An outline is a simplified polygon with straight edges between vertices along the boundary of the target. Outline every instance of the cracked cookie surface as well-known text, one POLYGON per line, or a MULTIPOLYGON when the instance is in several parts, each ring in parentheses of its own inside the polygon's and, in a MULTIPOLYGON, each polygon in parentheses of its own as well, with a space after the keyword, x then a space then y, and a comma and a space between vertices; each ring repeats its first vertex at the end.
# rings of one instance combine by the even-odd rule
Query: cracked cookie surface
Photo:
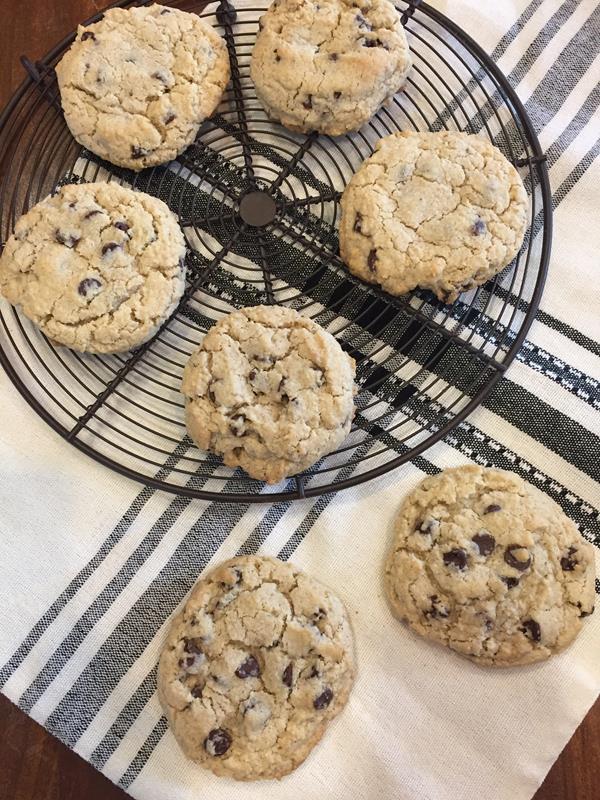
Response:
POLYGON ((372 117, 379 107, 402 88, 411 65, 408 45, 400 19, 400 14, 389 0, 277 0, 260 19, 260 29, 251 59, 251 75, 259 99, 270 117, 292 130, 340 135, 358 128, 372 117))
POLYGON ((567 646, 582 628, 582 619, 594 611, 594 550, 551 498, 510 472, 467 466, 448 470, 424 480, 404 502, 396 522, 395 540, 385 566, 386 592, 394 614, 421 635, 445 645, 480 664, 498 666, 525 664, 543 660, 567 646))
POLYGON ((342 349, 336 340, 316 323, 291 309, 277 306, 256 306, 235 311, 215 324, 206 335, 200 347, 190 358, 184 372, 182 390, 186 398, 186 423, 190 435, 201 448, 220 454, 229 467, 241 466, 252 477, 274 483, 304 470, 338 447, 349 433, 354 413, 354 362, 342 349))
POLYGON ((127 351, 150 338, 175 308, 185 288, 185 240, 174 216, 162 200, 112 183, 69 184, 36 205, 20 218, 0 257, 0 289, 7 301, 19 307, 51 340, 82 352, 105 353, 127 351))
POLYGON ((372 156, 365 161, 346 187, 341 201, 340 254, 350 271, 365 281, 378 284, 390 294, 401 295, 419 286, 432 291, 442 302, 453 302, 460 293, 483 283, 510 263, 520 250, 527 227, 528 198, 520 176, 498 149, 480 137, 457 132, 444 131, 437 133, 402 132, 380 139, 372 156))
POLYGON ((244 556, 223 563, 196 583, 182 613, 175 618, 160 659, 158 678, 159 697, 171 728, 185 755, 216 773, 242 780, 278 778, 297 768, 320 739, 329 721, 341 711, 348 698, 354 675, 353 637, 347 615, 341 601, 321 584, 289 564, 268 557, 244 556))
POLYGON ((138 171, 146 167, 165 163, 179 155, 195 138, 201 123, 214 113, 230 77, 229 61, 224 40, 211 26, 196 15, 158 5, 145 7, 107 10, 102 20, 85 28, 80 26, 75 41, 56 67, 62 105, 68 127, 76 140, 93 152, 114 164, 138 171))

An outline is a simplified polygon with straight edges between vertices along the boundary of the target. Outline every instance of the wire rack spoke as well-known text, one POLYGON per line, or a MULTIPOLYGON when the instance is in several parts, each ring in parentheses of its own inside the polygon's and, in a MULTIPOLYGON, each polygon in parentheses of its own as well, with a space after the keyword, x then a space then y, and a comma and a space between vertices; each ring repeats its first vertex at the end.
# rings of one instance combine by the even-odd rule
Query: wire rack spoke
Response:
POLYGON ((280 188, 283 183, 294 170, 304 156, 310 149, 317 139, 319 135, 315 132, 311 132, 290 159, 288 163, 279 173, 277 177, 270 187, 270 192, 273 193, 280 188))
POLYGON ((319 203, 330 202, 338 202, 341 198, 343 192, 338 190, 332 190, 328 192, 322 192, 318 194, 312 194, 306 197, 292 200, 285 199, 278 205, 283 212, 288 212, 297 209, 311 206, 319 203))

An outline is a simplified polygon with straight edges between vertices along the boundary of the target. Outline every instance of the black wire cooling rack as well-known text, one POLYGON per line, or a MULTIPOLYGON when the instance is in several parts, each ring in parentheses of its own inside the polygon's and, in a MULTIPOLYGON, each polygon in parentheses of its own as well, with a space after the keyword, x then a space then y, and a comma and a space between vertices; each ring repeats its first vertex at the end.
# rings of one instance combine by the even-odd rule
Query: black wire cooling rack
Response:
POLYGON ((545 159, 524 107, 494 63, 470 37, 431 6, 416 0, 398 3, 415 62, 405 90, 357 133, 343 137, 296 135, 269 121, 257 100, 249 76, 249 60, 263 6, 174 2, 173 6, 198 13, 223 32, 231 61, 232 81, 215 116, 202 127, 195 143, 174 163, 136 173, 106 164, 74 142, 64 122, 53 68, 75 37, 69 36, 36 65, 22 58, 28 76, 0 117, 0 238, 5 243, 20 215, 63 183, 112 179, 161 197, 178 216, 188 241, 188 287, 176 313, 149 342, 131 353, 109 356, 81 355, 51 343, 23 316, 3 301, 0 307, 0 362, 26 401, 63 438, 98 461, 134 479, 177 494, 214 500, 246 502, 288 500, 336 491, 383 474, 423 452, 469 414, 491 390, 517 352, 537 309, 546 273, 551 243, 551 199, 545 159), (396 299, 350 276, 338 256, 337 227, 341 191, 380 137, 398 130, 438 130, 447 128, 481 134, 491 139, 520 170, 531 199, 530 231, 518 257, 501 275, 447 307, 425 291, 396 299), (339 450, 285 484, 269 488, 196 448, 186 434, 179 386, 185 362, 211 324, 233 308, 260 303, 282 303, 295 308, 329 329, 357 362, 357 411, 351 434, 339 450))

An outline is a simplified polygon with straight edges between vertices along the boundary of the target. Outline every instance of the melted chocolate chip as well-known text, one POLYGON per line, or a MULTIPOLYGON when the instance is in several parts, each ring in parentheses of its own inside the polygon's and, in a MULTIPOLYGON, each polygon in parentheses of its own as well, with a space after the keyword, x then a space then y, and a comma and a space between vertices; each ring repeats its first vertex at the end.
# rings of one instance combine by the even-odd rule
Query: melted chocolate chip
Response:
POLYGON ((192 654, 199 654, 203 652, 201 647, 202 643, 201 638, 197 637, 196 638, 184 639, 184 648, 185 652, 192 654))
POLYGON ((541 639, 541 629, 539 623, 532 619, 526 619, 523 623, 521 631, 535 642, 539 642, 541 639))
POLYGON ((360 212, 356 212, 355 221, 354 220, 353 231, 355 232, 362 233, 362 226, 363 216, 360 212))
POLYGON ((124 232, 127 232, 130 228, 130 227, 126 222, 122 221, 118 221, 114 223, 114 227, 124 232))
POLYGON ((96 292, 100 289, 102 285, 100 281, 95 278, 85 278, 79 283, 78 288, 78 292, 81 296, 85 297, 92 292, 96 292))
POLYGON ((176 114, 172 112, 169 112, 164 118, 164 124, 167 125, 174 121, 176 118, 176 114))
POLYGON ((203 686, 199 684, 195 684, 191 689, 191 693, 194 698, 200 698, 202 695, 203 690, 203 686))
POLYGON ((118 243, 114 242, 109 242, 103 246, 102 249, 102 255, 104 255, 117 249, 121 247, 122 246, 118 243))
POLYGON ((131 157, 135 159, 141 158, 148 154, 147 150, 138 146, 132 145, 131 148, 131 157))
POLYGON ((381 40, 377 39, 365 39, 362 46, 369 48, 377 47, 381 47, 387 49, 385 45, 381 40))
POLYGON ((160 12, 160 15, 164 15, 170 13, 170 9, 165 9, 160 12))
POLYGON ((255 657, 250 654, 243 663, 235 670, 235 674, 238 678, 243 679, 251 677, 256 677, 260 676, 261 672, 259 664, 255 657))
POLYGON ((326 688, 323 692, 314 699, 313 705, 316 710, 321 710, 329 706, 333 698, 333 693, 330 688, 326 688))
POLYGON ((194 655, 190 655, 179 660, 179 666, 184 668, 193 666, 195 662, 195 657, 194 655))
POLYGON ((501 506, 497 504, 490 504, 485 510, 485 514, 493 513, 501 511, 501 506))
POLYGON ((310 678, 319 677, 320 673, 316 665, 312 665, 311 671, 308 677, 310 678))
POLYGON ((72 234, 66 234, 56 229, 55 236, 55 240, 59 243, 71 248, 75 247, 78 242, 80 241, 80 237, 75 236, 72 234))
POLYGON ((471 230, 473 235, 482 235, 487 230, 485 221, 479 217, 478 217, 472 226, 471 230))
POLYGON ((310 93, 302 104, 305 109, 312 109, 312 96, 310 93))
POLYGON ((275 52, 275 60, 276 62, 280 62, 281 60, 281 58, 277 52, 276 50, 275 52))
POLYGON ((465 569, 467 565, 467 555, 466 551, 460 548, 455 548, 443 554, 443 561, 446 566, 454 566, 461 570, 465 569))
POLYGON ((93 209, 84 215, 84 219, 88 219, 92 217, 101 213, 102 212, 98 209, 93 209))
POLYGON ((375 266, 377 259, 377 249, 371 249, 368 255, 367 262, 368 267, 371 271, 375 271, 375 266))
POLYGON ((257 373, 255 369, 251 370, 248 376, 248 378, 251 382, 252 381, 256 378, 257 373))
POLYGON ((342 94, 341 91, 335 91, 333 96, 335 100, 339 100, 340 99, 342 94))
POLYGON ((500 576, 502 581, 506 584, 507 588, 510 589, 516 587, 519 583, 519 578, 511 576, 500 576))
POLYGON ((96 37, 94 33, 90 31, 85 31, 82 35, 81 37, 81 41, 92 40, 96 40, 96 37))
POLYGON ((511 544, 505 549, 504 558, 505 562, 510 566, 520 571, 524 571, 528 569, 531 564, 531 556, 527 550, 521 544, 511 544), (527 557, 523 557, 525 553, 527 557))
POLYGON ((291 661, 284 670, 282 674, 282 682, 291 689, 293 680, 293 667, 291 661))
POLYGON ((333 52, 329 54, 329 60, 333 61, 337 61, 338 59, 338 54, 334 52, 333 52))
POLYGON ((573 547, 569 547, 567 554, 560 559, 560 564, 563 571, 573 571, 578 563, 577 559, 572 556, 577 552, 577 548, 573 547))
POLYGON ((232 743, 231 735, 224 729, 217 728, 210 731, 204 742, 205 749, 210 756, 223 756, 228 750, 232 743))
POLYGON ((475 543, 479 550, 480 555, 486 556, 493 552, 496 542, 495 538, 490 534, 484 531, 482 531, 472 536, 472 541, 475 543))

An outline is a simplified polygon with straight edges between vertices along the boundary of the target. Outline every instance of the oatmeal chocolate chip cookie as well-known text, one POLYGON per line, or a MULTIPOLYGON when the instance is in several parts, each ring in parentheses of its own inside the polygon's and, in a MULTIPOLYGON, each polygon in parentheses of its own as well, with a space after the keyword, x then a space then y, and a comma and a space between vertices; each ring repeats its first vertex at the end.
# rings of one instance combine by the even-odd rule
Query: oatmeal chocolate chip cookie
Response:
POLYGON ((252 477, 272 483, 302 471, 339 446, 349 432, 354 413, 354 363, 331 335, 314 322, 291 309, 282 307, 258 306, 236 311, 219 321, 206 335, 200 347, 191 357, 184 371, 182 391, 186 398, 186 421, 189 434, 201 448, 221 454, 229 467, 241 466, 252 477))
POLYGON ((251 75, 258 97, 268 114, 292 130, 308 132, 313 130, 332 135, 340 135, 356 129, 371 118, 381 105, 402 88, 411 65, 408 45, 400 19, 400 14, 389 0, 278 0, 260 19, 260 29, 251 59, 251 75))
POLYGON ((348 698, 354 675, 353 639, 349 621, 341 601, 325 587, 291 565, 271 558, 245 555, 225 562, 200 580, 193 589, 182 613, 175 618, 160 659, 158 678, 159 697, 172 731, 186 756, 217 773, 241 780, 278 778, 292 771, 304 760, 323 735, 328 722, 342 710, 348 698))
POLYGON ((230 70, 225 43, 216 31, 196 15, 158 5, 126 9, 116 8, 106 11, 102 20, 85 28, 80 27, 75 41, 56 68, 63 110, 68 127, 76 140, 93 152, 114 164, 138 171, 146 167, 164 163, 176 157, 194 141, 201 123, 213 113, 229 80, 230 70))
POLYGON ((150 338, 175 308, 185 288, 185 240, 174 216, 163 202, 152 196, 111 183, 68 185, 36 205, 19 220, 0 258, 0 291, 9 302, 18 307, 53 341, 79 351, 107 353, 129 350, 150 338))
POLYGON ((373 155, 365 161, 346 187, 341 202, 340 253, 351 272, 366 281, 378 284, 390 294, 401 295, 418 286, 430 290, 443 302, 453 302, 460 293, 483 283, 512 261, 520 249, 527 226, 528 202, 526 191, 516 170, 491 143, 477 136, 448 131, 436 133, 402 132, 380 139, 373 155))
POLYGON ((525 664, 543 660, 565 648, 577 635, 582 626, 582 619, 594 610, 594 551, 558 506, 544 494, 512 473, 466 465, 425 479, 405 501, 396 522, 395 541, 385 567, 386 592, 394 614, 421 635, 445 645, 480 664, 502 666, 525 664))

